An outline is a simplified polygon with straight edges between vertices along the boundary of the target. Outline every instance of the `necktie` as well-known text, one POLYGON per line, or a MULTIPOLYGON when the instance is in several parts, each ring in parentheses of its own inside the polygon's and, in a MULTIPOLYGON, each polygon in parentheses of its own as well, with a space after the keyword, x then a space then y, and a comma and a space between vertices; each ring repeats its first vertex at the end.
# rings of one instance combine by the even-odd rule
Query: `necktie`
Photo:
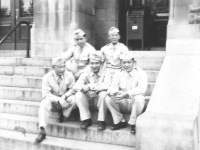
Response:
POLYGON ((59 76, 58 77, 57 81, 58 85, 60 85, 62 78, 63 77, 59 76))
POLYGON ((94 83, 98 83, 98 76, 99 78, 98 74, 94 74, 94 83))

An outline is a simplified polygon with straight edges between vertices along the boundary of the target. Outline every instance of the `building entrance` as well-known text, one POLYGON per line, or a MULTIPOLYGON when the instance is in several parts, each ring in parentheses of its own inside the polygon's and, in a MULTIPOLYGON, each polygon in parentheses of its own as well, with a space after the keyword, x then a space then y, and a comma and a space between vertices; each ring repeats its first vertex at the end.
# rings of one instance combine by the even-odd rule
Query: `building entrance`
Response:
MULTIPOLYGON (((31 28, 33 20, 33 0, 0 0, 0 39, 1 39, 13 29, 16 24, 21 21, 25 20, 27 21, 28 19, 31 23, 30 28, 31 28)), ((0 50, 14 50, 14 49, 18 50, 22 50, 26 49, 26 25, 21 25, 7 40, 7 41, 0 46, 0 50)))
POLYGON ((119 6, 119 28, 121 32, 121 42, 126 43, 130 50, 165 50, 167 27, 167 26, 169 15, 169 0, 127 0, 123 1, 121 0, 119 6))

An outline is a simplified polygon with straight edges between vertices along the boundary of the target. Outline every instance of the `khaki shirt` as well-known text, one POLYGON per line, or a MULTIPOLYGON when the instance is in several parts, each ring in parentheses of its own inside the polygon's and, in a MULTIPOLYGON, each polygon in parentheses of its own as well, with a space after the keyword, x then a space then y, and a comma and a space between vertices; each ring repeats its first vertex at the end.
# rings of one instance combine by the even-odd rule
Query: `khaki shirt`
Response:
POLYGON ((122 70, 118 72, 113 76, 113 80, 111 86, 108 90, 108 94, 111 91, 127 91, 129 96, 129 97, 133 97, 137 95, 145 95, 145 93, 147 89, 147 76, 146 72, 142 70, 142 69, 138 67, 134 67, 132 71, 131 72, 127 72, 122 70))
POLYGON ((65 94, 68 97, 72 95, 73 91, 69 89, 71 89, 73 87, 75 80, 71 72, 67 71, 63 74, 61 78, 57 76, 54 70, 50 71, 50 72, 43 76, 42 83, 42 95, 43 99, 47 99, 53 102, 56 101, 57 101, 61 98, 59 97, 65 94))
POLYGON ((81 74, 80 78, 78 80, 75 85, 75 89, 79 89, 81 90, 83 86, 87 85, 90 89, 91 90, 93 90, 93 88, 98 87, 103 90, 107 90, 111 83, 111 79, 112 79, 110 75, 105 72, 106 71, 101 68, 100 70, 97 74, 93 74, 95 73, 91 70, 90 66, 83 74, 81 74))
POLYGON ((70 60, 68 59, 73 58, 76 62, 79 61, 80 58, 84 58, 89 59, 90 54, 94 51, 95 51, 95 48, 91 45, 89 43, 85 43, 85 44, 82 49, 80 46, 76 45, 75 45, 72 47, 66 52, 61 56, 67 60, 70 60))
POLYGON ((128 49, 125 45, 121 43, 117 43, 115 46, 111 43, 101 48, 101 51, 104 57, 106 63, 106 67, 111 68, 117 69, 121 68, 120 59, 119 59, 121 55, 122 54, 127 51, 128 51, 128 49))

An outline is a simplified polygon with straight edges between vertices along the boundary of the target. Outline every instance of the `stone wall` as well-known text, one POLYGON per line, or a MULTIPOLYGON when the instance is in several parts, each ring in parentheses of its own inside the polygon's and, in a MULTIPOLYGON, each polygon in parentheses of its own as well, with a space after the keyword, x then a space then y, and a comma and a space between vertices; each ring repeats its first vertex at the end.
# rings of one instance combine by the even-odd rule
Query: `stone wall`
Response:
POLYGON ((77 28, 81 28, 86 31, 88 37, 88 41, 92 44, 94 44, 94 0, 84 0, 84 4, 82 0, 34 0, 34 24, 31 33, 32 33, 31 46, 31 57, 54 57, 59 56, 65 51, 67 51, 69 47, 73 44, 73 31, 77 28))
POLYGON ((95 45, 96 49, 100 49, 100 48, 108 43, 109 43, 108 38, 108 30, 113 26, 118 27, 118 14, 119 8, 118 10, 119 0, 96 0, 96 7, 95 24, 95 45))

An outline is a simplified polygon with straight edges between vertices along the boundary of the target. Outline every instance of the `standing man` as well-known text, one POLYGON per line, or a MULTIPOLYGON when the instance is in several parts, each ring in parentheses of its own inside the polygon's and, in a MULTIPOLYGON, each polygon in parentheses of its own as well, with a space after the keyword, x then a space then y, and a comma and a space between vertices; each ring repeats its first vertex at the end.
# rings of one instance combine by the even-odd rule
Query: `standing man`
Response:
POLYGON ((145 104, 145 98, 144 96, 147 89, 147 75, 145 71, 135 65, 134 60, 134 58, 131 52, 126 52, 120 57, 122 66, 122 70, 116 73, 113 78, 113 81, 110 88, 108 90, 108 95, 110 95, 106 97, 106 104, 112 115, 113 120, 114 124, 111 128, 111 130, 117 130, 123 128, 124 128, 128 125, 123 117, 123 113, 131 113, 129 122, 128 122, 131 126, 131 133, 135 134, 136 130, 135 129, 136 119, 142 112, 144 108, 145 104))
POLYGON ((89 59, 89 64, 90 68, 81 75, 74 87, 78 92, 75 95, 76 99, 76 103, 80 111, 80 117, 82 122, 81 127, 83 129, 87 129, 92 123, 91 118, 91 114, 89 109, 89 105, 90 101, 94 101, 95 107, 96 105, 99 111, 98 116, 98 130, 104 130, 106 127, 105 120, 107 109, 105 102, 105 99, 107 95, 107 90, 110 85, 111 81, 111 80, 110 76, 106 74, 106 73, 102 68, 102 59, 101 52, 96 52, 91 55, 89 59))
POLYGON ((73 87, 75 81, 73 76, 71 72, 67 71, 65 71, 65 60, 62 58, 55 58, 52 60, 52 64, 53 70, 48 73, 43 77, 42 82, 42 97, 43 99, 40 104, 39 113, 39 122, 40 132, 38 136, 34 142, 39 143, 43 141, 46 137, 45 129, 47 125, 47 121, 49 117, 49 114, 53 107, 57 107, 59 116, 58 121, 59 123, 63 122, 64 116, 67 117, 69 116, 72 110, 76 107, 75 100, 74 92, 71 88, 73 87))
POLYGON ((89 55, 93 52, 96 51, 94 47, 88 43, 85 41, 87 41, 86 37, 86 33, 80 29, 77 29, 74 33, 74 37, 75 45, 65 52, 62 56, 62 57, 66 59, 67 63, 66 64, 66 68, 73 73, 76 78, 79 78, 80 74, 83 73, 83 72, 80 66, 80 60, 82 58, 83 58, 87 61, 82 61, 81 63, 82 63, 86 64, 83 66, 87 66, 88 64, 89 55))
POLYGON ((119 30, 119 29, 115 27, 111 27, 109 31, 108 32, 108 39, 110 40, 110 44, 108 44, 101 48, 101 51, 104 57, 105 62, 104 63, 104 67, 107 71, 108 72, 112 75, 114 75, 115 72, 120 70, 121 68, 120 57, 123 53, 128 51, 128 48, 123 44, 119 42, 120 37, 119 30))

